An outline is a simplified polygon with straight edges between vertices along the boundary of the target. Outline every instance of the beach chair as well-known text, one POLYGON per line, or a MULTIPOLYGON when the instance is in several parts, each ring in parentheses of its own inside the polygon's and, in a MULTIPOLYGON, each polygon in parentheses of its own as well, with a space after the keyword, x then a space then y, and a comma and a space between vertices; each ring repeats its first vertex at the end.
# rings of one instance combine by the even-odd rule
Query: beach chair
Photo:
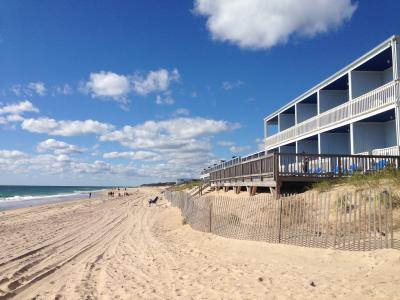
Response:
POLYGON ((377 171, 381 170, 385 168, 387 163, 386 160, 382 160, 378 161, 374 166, 374 169, 377 171))
POLYGON ((156 204, 156 203, 158 200, 158 196, 157 196, 153 199, 150 198, 148 202, 149 202, 149 206, 152 204, 156 204))
POLYGON ((352 173, 357 171, 358 169, 358 168, 357 164, 351 164, 349 168, 349 172, 352 173))

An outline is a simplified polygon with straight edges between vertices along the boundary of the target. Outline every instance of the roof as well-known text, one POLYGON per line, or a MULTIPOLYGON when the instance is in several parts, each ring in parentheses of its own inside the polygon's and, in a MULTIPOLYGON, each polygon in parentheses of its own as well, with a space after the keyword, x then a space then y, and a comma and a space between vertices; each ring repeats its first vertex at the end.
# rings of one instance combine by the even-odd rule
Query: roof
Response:
POLYGON ((400 41, 400 35, 394 35, 389 38, 365 54, 345 67, 326 79, 307 91, 285 105, 280 108, 276 111, 264 118, 264 121, 274 118, 278 114, 283 112, 295 104, 306 98, 310 96, 322 88, 328 85, 334 81, 340 78, 350 71, 353 70, 363 63, 391 46, 391 42, 395 40, 400 41))

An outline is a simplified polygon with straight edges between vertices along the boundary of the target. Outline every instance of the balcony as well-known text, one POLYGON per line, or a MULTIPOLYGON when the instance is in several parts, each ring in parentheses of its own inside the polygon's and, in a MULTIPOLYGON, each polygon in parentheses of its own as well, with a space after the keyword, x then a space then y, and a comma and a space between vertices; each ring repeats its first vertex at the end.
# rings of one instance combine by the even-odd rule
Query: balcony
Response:
POLYGON ((266 150, 269 150, 311 135, 317 134, 322 131, 345 125, 363 118, 393 107, 399 99, 400 91, 400 82, 397 80, 388 83, 374 90, 343 104, 329 110, 287 129, 267 138, 266 139, 266 150))

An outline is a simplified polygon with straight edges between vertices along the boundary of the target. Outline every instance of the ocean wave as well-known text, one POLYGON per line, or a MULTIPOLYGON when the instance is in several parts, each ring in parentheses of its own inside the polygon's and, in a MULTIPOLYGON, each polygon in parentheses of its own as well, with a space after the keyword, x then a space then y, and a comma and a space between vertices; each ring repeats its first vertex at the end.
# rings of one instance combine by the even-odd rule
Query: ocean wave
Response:
POLYGON ((18 195, 10 197, 6 197, 0 198, 0 202, 11 202, 24 201, 48 199, 66 198, 70 197, 71 198, 77 197, 81 197, 90 193, 94 193, 96 191, 75 191, 72 193, 59 194, 47 195, 30 195, 18 196, 18 195))

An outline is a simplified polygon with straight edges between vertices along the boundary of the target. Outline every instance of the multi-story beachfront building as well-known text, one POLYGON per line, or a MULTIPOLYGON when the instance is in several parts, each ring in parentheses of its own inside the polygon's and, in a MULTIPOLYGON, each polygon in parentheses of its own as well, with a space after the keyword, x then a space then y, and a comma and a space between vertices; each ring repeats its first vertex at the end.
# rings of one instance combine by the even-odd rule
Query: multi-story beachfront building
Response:
POLYGON ((301 95, 264 119, 265 135, 265 148, 266 152, 329 154, 398 154, 398 147, 400 143, 400 118, 399 111, 400 99, 399 90, 400 56, 400 36, 393 36, 349 65, 301 95))
POLYGON ((279 109, 264 119, 265 141, 264 151, 243 157, 237 157, 205 169, 202 173, 202 178, 209 178, 213 186, 226 188, 234 187, 238 192, 243 185, 253 190, 260 186, 275 188, 279 191, 284 182, 301 182, 305 183, 343 176, 349 176, 355 172, 364 174, 380 170, 388 166, 400 168, 399 148, 400 142, 400 36, 393 36, 349 65, 279 109))

